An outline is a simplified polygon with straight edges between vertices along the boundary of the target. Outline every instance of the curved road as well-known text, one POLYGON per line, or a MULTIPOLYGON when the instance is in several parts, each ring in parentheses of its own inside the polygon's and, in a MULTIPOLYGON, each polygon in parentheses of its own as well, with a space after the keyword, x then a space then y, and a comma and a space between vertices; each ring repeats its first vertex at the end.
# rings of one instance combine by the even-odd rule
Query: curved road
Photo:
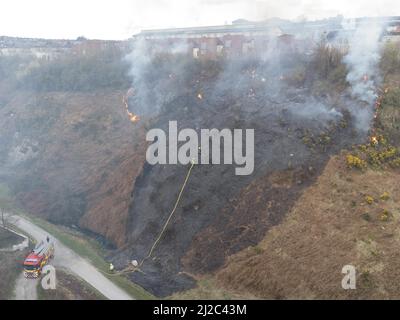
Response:
POLYGON ((36 279, 28 279, 24 277, 23 273, 21 273, 16 282, 15 289, 15 299, 18 300, 37 300, 37 286, 40 280, 36 279))
MULTIPOLYGON (((50 234, 55 245, 55 258, 49 263, 57 269, 58 266, 68 270, 84 280, 110 300, 130 300, 135 299, 107 278, 95 267, 90 263, 65 246, 50 234)), ((28 220, 16 215, 7 215, 9 222, 28 234, 38 242, 45 239, 49 233, 28 220)), ((25 279, 23 276, 17 279, 16 295, 16 299, 20 300, 37 298, 36 291, 36 286, 37 280, 25 279)))

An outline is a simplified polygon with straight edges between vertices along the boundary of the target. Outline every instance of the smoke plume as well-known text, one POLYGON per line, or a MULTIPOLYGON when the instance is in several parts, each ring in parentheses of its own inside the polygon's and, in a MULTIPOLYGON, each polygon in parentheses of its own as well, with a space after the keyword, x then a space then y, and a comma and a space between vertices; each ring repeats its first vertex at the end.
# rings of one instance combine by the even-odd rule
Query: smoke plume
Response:
MULTIPOLYGON (((351 87, 351 93, 352 97, 366 104, 369 108, 354 110, 356 109, 350 109, 357 121, 356 124, 358 129, 365 130, 369 128, 373 113, 372 107, 377 96, 376 90, 381 80, 379 74, 378 64, 381 56, 381 49, 380 40, 384 25, 376 20, 372 20, 358 25, 349 40, 349 53, 343 58, 348 70, 347 79, 351 87)), ((345 24, 344 29, 349 28, 349 24, 345 24)))

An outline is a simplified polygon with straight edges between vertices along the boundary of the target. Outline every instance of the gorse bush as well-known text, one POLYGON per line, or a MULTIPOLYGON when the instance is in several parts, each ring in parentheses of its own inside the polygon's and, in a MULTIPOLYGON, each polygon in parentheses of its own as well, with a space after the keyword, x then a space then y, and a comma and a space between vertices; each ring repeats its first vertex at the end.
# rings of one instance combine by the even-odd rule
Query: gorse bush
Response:
POLYGON ((354 155, 350 155, 352 154, 346 156, 346 162, 348 167, 351 168, 363 169, 367 168, 367 162, 359 157, 354 155))
POLYGON ((381 169, 386 167, 390 167, 395 168, 399 167, 400 161, 400 153, 399 149, 391 145, 383 135, 378 135, 376 143, 371 142, 367 144, 360 145, 353 148, 353 152, 346 156, 346 162, 348 167, 351 168, 365 169, 369 167, 376 169, 381 169))
POLYGON ((375 200, 372 196, 368 195, 366 195, 365 198, 365 202, 370 205, 374 203, 375 201, 375 200))

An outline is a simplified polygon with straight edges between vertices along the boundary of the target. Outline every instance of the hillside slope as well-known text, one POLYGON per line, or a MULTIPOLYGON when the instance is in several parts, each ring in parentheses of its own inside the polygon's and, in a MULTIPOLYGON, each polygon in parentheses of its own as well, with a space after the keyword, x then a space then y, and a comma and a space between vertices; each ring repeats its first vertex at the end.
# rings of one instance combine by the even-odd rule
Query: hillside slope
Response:
POLYGON ((400 232, 398 224, 400 217, 400 179, 399 163, 400 155, 398 135, 399 111, 400 99, 397 76, 387 75, 385 86, 385 94, 377 100, 377 115, 372 133, 378 135, 371 138, 371 142, 355 146, 332 157, 316 181, 309 187, 305 189, 280 224, 271 228, 260 243, 229 257, 223 268, 209 279, 214 286, 206 288, 204 286, 176 296, 182 298, 199 294, 213 296, 215 291, 224 290, 230 294, 237 294, 270 299, 399 299, 400 262, 398 255, 400 232), (343 277, 342 268, 346 265, 352 265, 356 268, 357 290, 343 290, 341 285, 343 277))
POLYGON ((399 274, 400 261, 397 256, 400 233, 398 225, 400 214, 398 200, 400 196, 399 171, 379 171, 369 170, 363 173, 348 169, 342 156, 335 156, 329 162, 324 171, 315 184, 306 190, 281 224, 271 229, 260 244, 231 257, 227 265, 217 276, 225 288, 244 291, 262 298, 276 299, 283 298, 308 299, 317 298, 330 299, 341 298, 390 298, 395 299, 399 297, 399 274), (349 264, 355 266, 358 273, 357 290, 342 290, 341 283, 343 276, 342 267, 349 264), (374 204, 368 204, 364 198, 369 195, 375 199, 374 204), (386 192, 390 199, 384 200, 379 198, 386 192), (382 214, 385 210, 391 214, 387 220, 382 214))
MULTIPOLYGON (((146 75, 152 86, 148 92, 137 92, 130 100, 130 107, 135 113, 144 101, 152 101, 154 114, 148 121, 148 128, 160 128, 168 133, 168 121, 178 121, 178 129, 193 128, 198 132, 201 128, 255 129, 255 159, 254 172, 248 176, 236 176, 233 165, 195 165, 178 207, 165 232, 149 258, 141 266, 141 271, 130 275, 132 280, 159 296, 163 296, 194 286, 195 280, 187 274, 202 274, 216 271, 224 264, 226 257, 259 242, 271 227, 280 223, 305 188, 315 181, 331 155, 366 139, 367 133, 355 129, 355 116, 350 112, 359 106, 357 102, 337 89, 331 89, 331 95, 312 95, 314 82, 312 78, 298 82, 291 80, 301 62, 296 61, 291 65, 281 62, 288 67, 276 70, 276 66, 258 61, 208 62, 191 62, 177 69, 167 58, 158 62, 157 69, 150 67, 146 75), (157 109, 157 101, 163 102, 157 109), (164 97, 165 92, 172 93, 164 97)), ((144 165, 141 175, 135 180, 127 228, 129 245, 112 256, 114 264, 123 270, 131 260, 144 261, 159 234, 173 207, 189 166, 171 165, 144 165)))
MULTIPOLYGON (((60 66, 54 62, 37 69, 30 76, 31 85, 0 91, 0 179, 7 182, 19 202, 27 210, 52 222, 84 229, 108 246, 110 259, 118 270, 126 269, 134 259, 140 263, 140 272, 129 273, 130 279, 160 297, 197 286, 195 280, 226 267, 219 277, 222 284, 235 290, 236 276, 245 291, 253 285, 241 280, 244 275, 236 272, 248 260, 239 258, 227 264, 227 258, 249 247, 257 246, 256 252, 263 251, 256 245, 277 228, 284 228, 287 214, 295 211, 307 194, 312 197, 314 183, 320 183, 326 166, 331 157, 368 140, 368 125, 373 116, 373 106, 354 97, 346 78, 348 70, 341 60, 343 53, 323 44, 311 55, 300 55, 295 52, 279 53, 266 61, 242 60, 197 61, 177 55, 159 55, 145 65, 136 65, 142 68, 139 80, 134 82, 128 101, 129 110, 140 117, 139 122, 131 123, 125 109, 126 84, 121 75, 124 66, 120 65, 107 77, 112 64, 107 67, 102 77, 98 77, 97 68, 103 60, 93 62, 86 58, 76 64, 69 60, 60 66), (184 165, 149 165, 145 158, 146 148, 145 133, 152 128, 167 130, 171 120, 178 122, 178 129, 192 128, 198 132, 202 129, 255 129, 254 172, 247 176, 235 176, 235 165, 195 165, 176 210, 163 235, 161 232, 174 206, 189 168, 184 165), (59 78, 68 68, 68 78, 59 78), (98 79, 93 84, 83 79, 98 79), (147 255, 156 243, 151 258, 147 255), (85 83, 84 88, 77 88, 78 83, 85 83)), ((246 281, 260 281, 256 258, 254 264, 254 276, 246 281)), ((393 117, 383 115, 379 118, 393 125, 393 117)), ((254 296, 264 296, 264 288, 250 293, 254 296)), ((283 292, 282 297, 293 293, 283 292)), ((304 201, 309 205, 312 198, 304 201)))
MULTIPOLYGON (((19 201, 26 210, 57 223, 80 226, 103 236, 116 245, 122 245, 125 241, 125 229, 133 180, 138 173, 137 160, 134 145, 135 130, 133 126, 127 118, 122 99, 124 93, 120 91, 85 93, 63 92, 48 92, 40 93, 28 91, 24 92, 19 91, 0 109, 1 133, 1 144, 2 178, 9 182, 19 201)), ((140 163, 143 162, 143 152, 140 152, 140 163)))

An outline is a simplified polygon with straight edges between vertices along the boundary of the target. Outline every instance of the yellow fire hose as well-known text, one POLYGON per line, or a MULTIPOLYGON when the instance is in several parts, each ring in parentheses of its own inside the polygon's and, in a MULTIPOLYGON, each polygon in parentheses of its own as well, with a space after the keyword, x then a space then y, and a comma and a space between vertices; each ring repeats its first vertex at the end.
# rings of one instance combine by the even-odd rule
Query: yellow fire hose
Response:
POLYGON ((118 272, 114 273, 108 273, 102 272, 104 273, 111 276, 115 275, 119 275, 128 273, 132 273, 138 271, 140 271, 140 267, 144 264, 145 261, 151 257, 155 248, 161 239, 167 228, 171 219, 173 216, 180 202, 183 193, 185 189, 195 163, 193 160, 186 176, 183 184, 181 188, 174 206, 158 237, 157 238, 149 251, 148 255, 142 260, 138 266, 133 269, 128 267, 118 272))

